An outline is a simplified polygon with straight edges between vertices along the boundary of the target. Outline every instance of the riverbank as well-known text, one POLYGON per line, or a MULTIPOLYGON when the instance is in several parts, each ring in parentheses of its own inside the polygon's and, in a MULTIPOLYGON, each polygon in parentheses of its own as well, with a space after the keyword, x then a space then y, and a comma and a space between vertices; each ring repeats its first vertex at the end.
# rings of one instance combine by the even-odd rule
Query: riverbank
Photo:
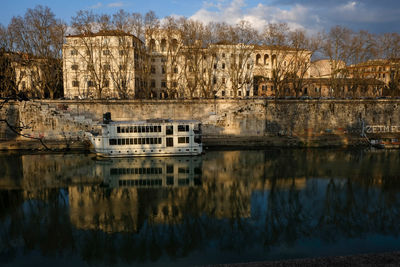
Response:
MULTIPOLYGON (((207 136, 203 137, 203 144, 204 148, 252 148, 273 147, 296 148, 319 148, 342 147, 360 147, 369 145, 364 139, 357 135, 332 135, 314 136, 271 136, 267 137, 251 136, 207 136)), ((41 151, 45 150, 64 151, 89 151, 91 148, 89 142, 84 140, 64 141, 66 140, 49 140, 43 139, 43 144, 38 140, 26 138, 27 139, 21 139, 5 141, 0 142, 0 151, 12 151, 16 150, 27 151, 41 151)))
POLYGON ((227 267, 266 267, 273 266, 280 267, 303 266, 400 266, 400 251, 392 252, 372 254, 365 254, 345 256, 328 257, 318 258, 314 258, 298 259, 277 261, 265 262, 240 263, 236 264, 230 264, 214 265, 212 266, 227 267))

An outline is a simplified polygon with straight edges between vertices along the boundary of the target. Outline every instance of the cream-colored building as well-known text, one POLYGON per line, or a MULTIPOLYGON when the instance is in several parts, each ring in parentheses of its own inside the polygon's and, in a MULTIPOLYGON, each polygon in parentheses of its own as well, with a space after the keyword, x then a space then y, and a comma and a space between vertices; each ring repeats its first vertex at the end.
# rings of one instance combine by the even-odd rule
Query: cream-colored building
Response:
POLYGON ((292 73, 303 78, 310 77, 310 64, 311 52, 281 47, 258 46, 249 44, 233 43, 224 42, 204 45, 200 40, 185 40, 181 32, 174 30, 148 30, 146 34, 145 46, 139 39, 132 35, 115 31, 84 35, 67 36, 67 41, 63 48, 64 94, 66 98, 134 98, 209 98, 213 97, 232 98, 238 98, 251 97, 258 94, 258 89, 260 85, 255 83, 255 77, 262 77, 264 82, 273 78, 273 74, 279 74, 278 79, 284 79, 292 73))
POLYGON ((317 60, 312 62, 310 68, 310 77, 313 78, 339 78, 343 76, 341 73, 344 69, 345 70, 346 66, 345 62, 326 59, 321 59, 323 60, 317 60))
POLYGON ((130 34, 118 31, 104 31, 94 34, 88 34, 70 35, 66 37, 66 42, 63 47, 63 67, 64 89, 64 96, 68 98, 131 98, 144 87, 144 83, 141 77, 142 63, 144 59, 143 44, 138 38, 130 34))

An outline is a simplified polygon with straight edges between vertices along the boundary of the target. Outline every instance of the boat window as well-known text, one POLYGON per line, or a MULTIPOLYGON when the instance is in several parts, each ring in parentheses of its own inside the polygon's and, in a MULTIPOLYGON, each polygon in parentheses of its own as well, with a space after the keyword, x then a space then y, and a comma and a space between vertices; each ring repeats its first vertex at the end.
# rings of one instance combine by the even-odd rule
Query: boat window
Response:
POLYGON ((189 137, 178 137, 178 143, 189 143, 189 137))
POLYGON ((173 173, 174 171, 174 165, 167 165, 166 168, 166 173, 173 173))
POLYGON ((178 132, 188 132, 189 130, 189 125, 178 125, 178 132))
POLYGON ((173 147, 173 138, 166 138, 166 146, 169 147, 173 147))
POLYGON ((119 125, 117 128, 117 133, 120 133, 121 131, 119 125))
POLYGON ((172 135, 173 133, 173 125, 167 125, 166 128, 166 135, 172 135))
POLYGON ((166 184, 169 185, 173 185, 174 183, 174 178, 171 176, 167 176, 167 179, 166 184))
POLYGON ((109 145, 116 145, 117 143, 116 139, 109 139, 109 145))

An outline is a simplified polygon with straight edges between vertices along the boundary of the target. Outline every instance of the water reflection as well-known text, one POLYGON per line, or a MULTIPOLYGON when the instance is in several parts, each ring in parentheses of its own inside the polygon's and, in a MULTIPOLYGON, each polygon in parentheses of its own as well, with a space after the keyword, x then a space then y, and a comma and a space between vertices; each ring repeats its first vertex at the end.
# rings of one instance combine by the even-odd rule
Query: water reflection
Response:
POLYGON ((184 265, 251 261, 278 258, 354 253, 399 249, 400 189, 400 157, 398 151, 271 150, 267 151, 215 151, 199 157, 150 158, 99 160, 84 154, 50 155, 0 155, 0 263, 13 263, 21 259, 32 264, 32 254, 39 250, 43 258, 56 260, 64 255, 73 255, 77 263, 114 264, 146 263, 164 265, 169 263, 184 265), (362 240, 362 246, 354 245, 357 240, 362 240))

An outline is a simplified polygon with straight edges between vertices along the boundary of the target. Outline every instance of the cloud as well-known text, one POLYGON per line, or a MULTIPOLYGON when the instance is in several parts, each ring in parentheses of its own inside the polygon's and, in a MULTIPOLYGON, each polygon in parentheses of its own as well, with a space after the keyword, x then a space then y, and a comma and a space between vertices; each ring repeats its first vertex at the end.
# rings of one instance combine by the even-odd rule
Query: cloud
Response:
POLYGON ((102 7, 104 5, 100 2, 98 2, 98 3, 92 6, 89 7, 92 9, 98 9, 102 7))
POLYGON ((229 3, 219 2, 213 5, 209 2, 194 14, 191 18, 205 23, 214 22, 225 22, 229 24, 235 24, 242 20, 245 20, 251 23, 254 28, 261 31, 268 23, 286 22, 291 29, 305 28, 301 23, 306 23, 310 19, 315 20, 317 17, 309 13, 309 11, 305 6, 297 5, 289 9, 285 9, 274 6, 261 4, 261 3, 254 7, 247 7, 245 0, 233 0, 229 3), (209 7, 214 7, 216 10, 210 10, 209 7))
POLYGON ((124 6, 124 3, 122 2, 112 2, 114 3, 110 3, 106 6, 109 7, 120 7, 124 6))
POLYGON ((305 29, 312 32, 327 30, 336 25, 342 25, 355 30, 365 29, 374 32, 400 32, 400 1, 396 0, 386 0, 382 1, 368 0, 325 0, 323 3, 319 0, 286 0, 264 1, 248 6, 249 1, 243 0, 209 0, 203 3, 202 8, 193 14, 191 18, 205 23, 214 22, 225 22, 231 24, 235 24, 241 20, 248 20, 256 29, 261 30, 266 24, 271 23, 284 22, 288 24, 291 29, 305 29))

